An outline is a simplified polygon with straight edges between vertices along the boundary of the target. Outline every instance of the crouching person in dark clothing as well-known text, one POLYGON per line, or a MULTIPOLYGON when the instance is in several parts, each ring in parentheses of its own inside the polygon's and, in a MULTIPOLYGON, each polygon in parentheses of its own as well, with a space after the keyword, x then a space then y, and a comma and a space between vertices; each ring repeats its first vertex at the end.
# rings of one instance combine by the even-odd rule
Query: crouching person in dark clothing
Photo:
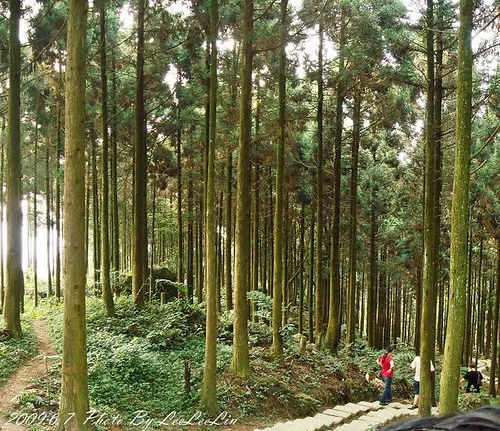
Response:
POLYGON ((467 384, 466 391, 467 393, 474 392, 479 392, 482 385, 482 381, 483 377, 481 372, 477 371, 474 363, 470 363, 468 372, 464 376, 461 380, 461 388, 463 391, 463 383, 467 380, 467 384))

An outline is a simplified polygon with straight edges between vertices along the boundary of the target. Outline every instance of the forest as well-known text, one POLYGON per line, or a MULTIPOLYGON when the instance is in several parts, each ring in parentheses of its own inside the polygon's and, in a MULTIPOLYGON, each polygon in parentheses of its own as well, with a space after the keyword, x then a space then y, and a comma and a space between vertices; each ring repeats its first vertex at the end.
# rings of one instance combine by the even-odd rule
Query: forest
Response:
POLYGON ((294 430, 288 421, 313 416, 330 407, 374 401, 382 411, 387 384, 400 404, 412 406, 414 381, 420 382, 419 402, 413 402, 420 417, 471 410, 487 405, 499 406, 500 380, 500 4, 498 0, 0 0, 0 274, 2 317, 0 332, 0 430, 254 430, 274 426, 294 430), (465 393, 461 383, 470 363, 485 376, 480 393, 465 393), (395 360, 394 380, 378 376, 383 351, 395 360), (418 381, 410 365, 415 356, 421 356, 418 381))

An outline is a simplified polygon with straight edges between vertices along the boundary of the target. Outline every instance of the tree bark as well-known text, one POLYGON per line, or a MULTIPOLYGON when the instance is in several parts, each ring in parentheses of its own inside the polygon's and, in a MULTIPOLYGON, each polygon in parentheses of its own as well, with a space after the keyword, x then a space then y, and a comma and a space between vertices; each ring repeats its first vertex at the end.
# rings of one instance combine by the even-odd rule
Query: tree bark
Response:
POLYGON ((218 321, 217 306, 217 261, 216 238, 217 209, 216 205, 215 186, 216 177, 215 172, 216 120, 217 96, 217 37, 219 21, 218 0, 211 0, 210 7, 210 43, 211 47, 210 58, 210 94, 209 137, 207 168, 205 230, 206 294, 206 342, 204 368, 201 395, 201 407, 209 415, 216 416, 219 411, 217 400, 217 325, 218 321))
POLYGON ((472 94, 472 70, 473 60, 471 42, 471 37, 474 5, 472 0, 460 0, 460 20, 458 62, 457 97, 456 138, 454 172, 451 223, 450 293, 450 301, 444 359, 441 383, 440 414, 456 412, 458 405, 458 381, 460 374, 460 360, 463 343, 463 332, 467 275, 467 241, 468 219, 468 199, 470 175, 470 158, 472 110, 471 106, 472 94))
POLYGON ((303 335, 304 329, 303 319, 304 315, 304 277, 305 241, 305 203, 303 200, 301 203, 300 230, 299 257, 299 272, 300 276, 299 285, 299 290, 298 294, 299 298, 298 305, 298 334, 303 335))
POLYGON ((358 175, 358 166, 361 122, 361 91, 358 87, 355 91, 354 100, 353 125, 352 162, 350 192, 350 221, 349 244, 349 266, 348 307, 346 345, 355 342, 356 326, 356 274, 357 252, 356 246, 357 234, 357 197, 358 175))
POLYGON ((85 216, 85 101, 86 59, 85 50, 87 14, 87 0, 68 0, 68 33, 65 95, 66 106, 65 121, 66 136, 65 145, 64 210, 64 260, 63 264, 64 286, 64 317, 61 397, 59 411, 58 430, 73 431, 90 429, 86 420, 89 409, 86 344, 85 299, 85 224, 81 222, 85 216))
MULTIPOLYGON (((318 69, 318 95, 317 118, 317 164, 316 187, 316 198, 317 202, 316 215, 317 234, 316 247, 316 267, 315 318, 316 345, 319 349, 323 341, 323 313, 324 295, 322 283, 323 275, 323 233, 324 229, 323 206, 323 190, 324 160, 323 137, 323 71, 323 20, 320 18, 319 27, 318 69)), ((310 316, 313 312, 311 307, 309 311, 310 316)), ((312 327, 309 332, 312 333, 312 327)))
POLYGON ((230 310, 233 308, 232 277, 232 199, 232 182, 233 170, 232 151, 230 151, 228 155, 227 168, 226 191, 226 206, 225 210, 226 218, 225 256, 225 283, 226 305, 226 310, 230 310))
MULTIPOLYGON (((369 347, 377 347, 376 319, 377 313, 377 274, 378 270, 377 263, 377 235, 378 231, 376 211, 376 184, 372 180, 371 189, 370 227, 370 260, 369 281, 367 299, 367 335, 369 347)), ((375 150, 373 150, 373 160, 375 163, 375 150)))
POLYGON ((427 0, 427 32, 426 36, 427 64, 426 138, 425 153, 424 219, 423 286, 421 336, 421 377, 419 411, 420 416, 427 416, 431 415, 432 397, 431 373, 430 365, 434 355, 436 322, 437 276, 437 270, 439 254, 439 248, 437 232, 437 209, 436 205, 437 193, 436 151, 435 140, 435 115, 434 110, 435 96, 434 25, 434 0, 427 0))
POLYGON ((178 235, 178 249, 177 272, 177 281, 182 284, 184 281, 183 254, 184 256, 183 233, 182 202, 182 143, 181 139, 182 135, 181 124, 181 111, 180 102, 182 95, 180 94, 181 84, 181 72, 179 67, 178 73, 177 92, 178 105, 177 108, 177 134, 176 138, 177 142, 177 213, 178 235))
POLYGON ((137 79, 136 85, 135 118, 136 133, 134 151, 134 206, 133 251, 132 291, 135 305, 139 308, 144 308, 144 291, 147 274, 147 209, 146 205, 147 187, 146 155, 147 151, 145 133, 144 88, 144 17, 147 0, 139 0, 138 5, 137 79))
MULTIPOLYGON (((61 128, 62 130, 61 96, 58 91, 56 109, 57 109, 56 154, 57 161, 56 162, 57 170, 56 168, 55 201, 55 209, 56 239, 54 247, 55 247, 55 295, 57 300, 60 300, 61 296, 61 255, 60 250, 61 228, 61 170, 62 148, 63 147, 61 128)), ((62 80, 62 64, 59 65, 59 76, 60 88, 62 89, 63 85, 62 80)))
POLYGON ((195 256, 194 241, 193 211, 193 201, 194 197, 193 188, 193 182, 191 178, 189 178, 188 187, 188 223, 187 242, 188 240, 187 248, 188 248, 187 252, 188 256, 187 265, 187 286, 188 300, 191 304, 193 301, 194 270, 194 254, 195 256))
POLYGON ((285 50, 286 36, 287 0, 281 0, 281 25, 278 80, 279 84, 278 105, 279 105, 278 124, 279 132, 277 148, 276 169, 276 189, 274 223, 274 263, 273 286, 273 353, 274 359, 280 362, 283 360, 283 342, 280 332, 282 324, 282 303, 283 299, 282 295, 286 281, 283 277, 284 273, 283 266, 284 244, 283 238, 284 232, 284 165, 285 161, 284 154, 285 147, 286 119, 286 93, 286 79, 285 75, 286 61, 286 54, 285 50))
MULTIPOLYGON (((4 215, 4 204, 5 200, 4 189, 5 167, 5 152, 6 144, 4 140, 6 126, 5 121, 5 117, 6 116, 2 115, 2 138, 0 166, 0 219, 3 223, 4 215)), ((3 257, 0 261, 0 274, 1 302, 2 312, 3 312, 5 292, 5 282, 4 261, 3 257)), ((4 256, 4 236, 3 229, 0 229, 0 256, 4 256)))
MULTIPOLYGON (((34 153, 34 177, 33 188, 34 186, 33 195, 33 273, 34 295, 34 306, 37 307, 38 305, 38 285, 37 256, 38 258, 37 249, 37 240, 38 218, 38 212, 37 201, 38 197, 37 178, 38 156, 38 121, 39 123, 38 111, 39 107, 36 107, 37 111, 35 123, 34 153)), ((0 185, 3 189, 3 180, 0 185)), ((1 253, 0 256, 4 256, 1 253)), ((3 220, 3 216, 1 219, 0 220, 3 220)))
POLYGON ((110 130, 111 150, 110 160, 111 178, 110 190, 111 196, 112 228, 112 268, 116 276, 120 270, 120 240, 119 217, 118 194, 118 170, 117 127, 117 88, 115 50, 113 45, 111 52, 112 97, 110 130))
POLYGON ((253 0, 244 0, 243 7, 243 38, 242 45, 243 53, 241 69, 240 122, 237 189, 236 207, 235 262, 234 297, 234 315, 233 352, 231 369, 237 376, 248 376, 250 373, 248 343, 248 331, 247 327, 248 307, 247 295, 250 271, 250 202, 251 172, 250 159, 251 129, 252 125, 251 116, 252 85, 253 41, 253 0))
POLYGON ((6 195, 7 254, 6 259, 6 287, 4 297, 3 318, 5 327, 12 339, 20 339, 22 335, 20 316, 20 309, 21 295, 24 289, 24 283, 22 265, 22 220, 21 203, 22 199, 21 176, 21 153, 20 112, 21 97, 20 88, 21 64, 21 50, 19 36, 19 27, 21 12, 20 0, 9 0, 10 13, 9 24, 10 28, 9 37, 9 63, 8 124, 6 195))
MULTIPOLYGON (((497 249, 496 260, 497 265, 496 272, 496 284, 494 301, 492 337, 491 356, 490 381, 494 383, 498 373, 497 366, 497 360, 498 346, 497 348, 499 325, 500 292, 500 235, 497 235, 496 242, 497 249)), ((490 384, 489 394, 496 397, 496 388, 495 384, 490 384)))
POLYGON ((101 166, 102 185, 101 218, 101 274, 102 296, 106 317, 112 317, 115 315, 113 297, 111 288, 110 273, 110 248, 109 225, 109 144, 108 121, 108 96, 106 42, 106 0, 101 0, 99 5, 100 21, 100 44, 101 76, 102 102, 102 143, 101 166))
POLYGON ((335 131, 334 144, 333 183, 333 195, 332 234, 330 269, 330 288, 328 324, 325 343, 327 348, 332 352, 336 352, 340 339, 340 333, 342 317, 341 312, 341 296, 340 259, 340 196, 341 174, 342 135, 343 123, 343 112, 344 90, 343 76, 345 64, 344 51, 346 42, 345 15, 344 9, 342 7, 341 16, 339 43, 339 69, 338 73, 339 79, 337 86, 336 95, 335 131))

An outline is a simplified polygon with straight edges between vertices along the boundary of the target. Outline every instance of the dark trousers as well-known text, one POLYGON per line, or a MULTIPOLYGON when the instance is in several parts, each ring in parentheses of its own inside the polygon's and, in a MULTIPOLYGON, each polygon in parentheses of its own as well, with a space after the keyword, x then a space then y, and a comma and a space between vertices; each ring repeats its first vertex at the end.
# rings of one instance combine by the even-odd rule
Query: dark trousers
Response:
POLYGON ((381 397, 380 401, 381 403, 390 402, 392 399, 392 394, 391 387, 393 378, 391 377, 382 376, 382 378, 385 384, 384 390, 381 397))

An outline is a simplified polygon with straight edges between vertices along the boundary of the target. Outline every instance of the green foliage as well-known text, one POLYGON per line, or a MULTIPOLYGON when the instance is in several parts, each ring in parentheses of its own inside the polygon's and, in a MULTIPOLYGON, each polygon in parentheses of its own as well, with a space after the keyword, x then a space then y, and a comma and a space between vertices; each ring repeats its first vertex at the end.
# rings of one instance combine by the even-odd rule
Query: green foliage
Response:
POLYGON ((498 405, 498 400, 484 392, 478 393, 464 393, 459 396, 458 404, 460 410, 465 411, 469 411, 474 410, 483 406, 490 405, 498 405))
POLYGON ((0 339, 0 386, 4 384, 12 373, 29 359, 35 355, 37 350, 36 336, 31 326, 27 321, 22 321, 23 339, 17 341, 15 340, 3 338, 0 339))
POLYGON ((23 406, 43 406, 45 403, 42 397, 41 398, 36 389, 25 389, 15 397, 16 401, 23 406))
MULTIPOLYGON (((101 300, 89 299, 87 304, 89 390, 92 404, 97 410, 111 414, 120 414, 126 419, 132 419, 136 410, 147 410, 152 417, 163 418, 173 411, 181 412, 186 415, 195 412, 200 387, 204 356, 204 313, 197 305, 193 305, 183 300, 175 300, 164 305, 154 303, 148 304, 144 310, 138 311, 127 297, 122 297, 115 300, 117 318, 104 317, 101 300), (187 394, 184 389, 184 364, 186 360, 190 362, 192 391, 187 394)), ((59 351, 62 343, 61 339, 63 310, 60 305, 50 305, 48 328, 59 351)), ((231 350, 230 346, 220 345, 218 353, 218 367, 221 373, 231 361, 231 350)))
POLYGON ((265 319, 271 319, 272 315, 272 306, 273 302, 271 297, 260 291, 252 291, 248 293, 249 299, 254 302, 256 307, 255 316, 265 319))

